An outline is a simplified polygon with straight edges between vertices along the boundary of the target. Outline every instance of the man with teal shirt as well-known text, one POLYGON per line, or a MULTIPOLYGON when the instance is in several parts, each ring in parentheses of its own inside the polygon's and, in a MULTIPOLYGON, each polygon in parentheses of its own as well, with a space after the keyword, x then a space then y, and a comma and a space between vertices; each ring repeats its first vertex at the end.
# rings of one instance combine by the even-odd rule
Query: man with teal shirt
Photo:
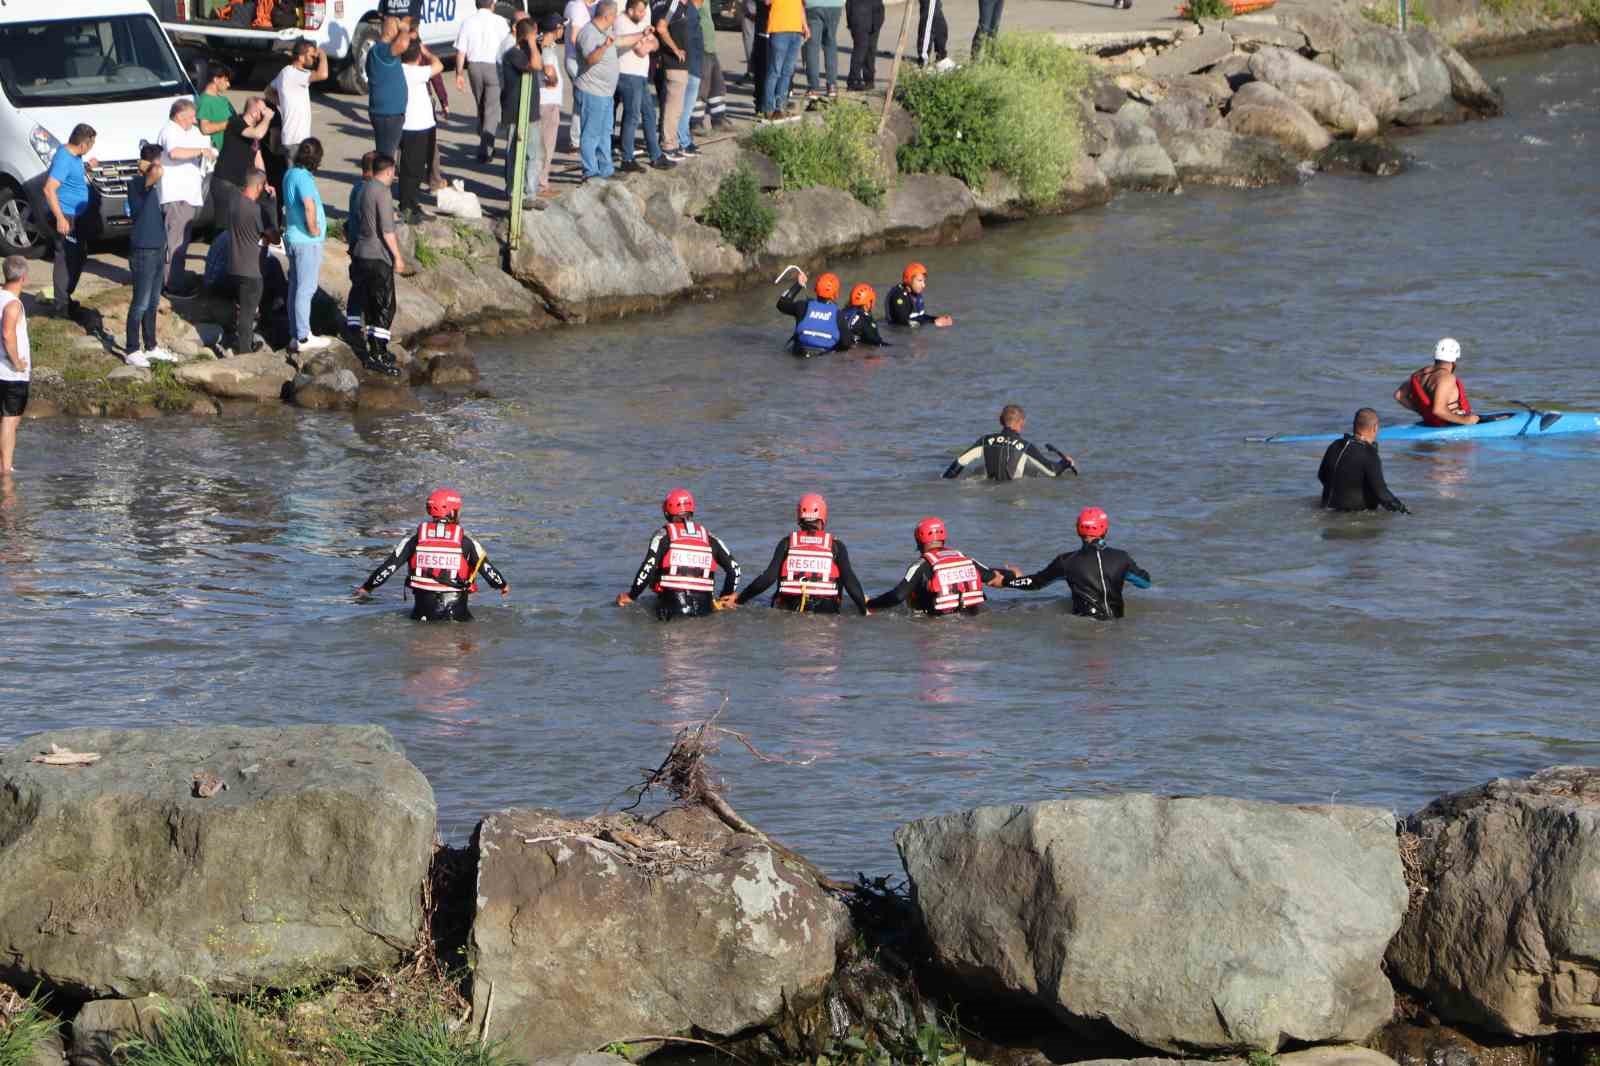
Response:
POLYGON ((715 28, 711 3, 701 3, 699 10, 701 23, 703 50, 702 73, 695 118, 695 127, 721 130, 727 127, 724 76, 716 48, 715 28))
POLYGON ((844 5, 843 0, 806 0, 805 8, 810 34, 804 45, 808 98, 817 98, 823 94, 822 80, 825 75, 827 97, 837 97, 837 76, 838 30, 844 5))
POLYGON ((298 145, 292 167, 285 174, 283 196, 286 224, 284 240, 289 260, 289 351, 293 354, 318 350, 329 345, 329 339, 311 334, 310 317, 312 301, 318 286, 326 229, 325 213, 314 175, 322 162, 323 150, 318 138, 308 136, 298 145))
POLYGON ((86 170, 98 169, 98 161, 90 156, 97 134, 93 127, 80 123, 72 130, 67 143, 56 149, 42 190, 53 228, 52 239, 54 258, 53 281, 53 313, 60 317, 70 317, 77 308, 70 298, 80 279, 87 253, 85 243, 89 235, 81 231, 91 199, 86 170))
POLYGON ((379 39, 368 52, 365 67, 369 88, 369 119, 374 133, 375 147, 378 152, 392 157, 398 155, 409 91, 404 76, 401 58, 409 46, 412 37, 399 18, 386 16, 382 21, 379 39))

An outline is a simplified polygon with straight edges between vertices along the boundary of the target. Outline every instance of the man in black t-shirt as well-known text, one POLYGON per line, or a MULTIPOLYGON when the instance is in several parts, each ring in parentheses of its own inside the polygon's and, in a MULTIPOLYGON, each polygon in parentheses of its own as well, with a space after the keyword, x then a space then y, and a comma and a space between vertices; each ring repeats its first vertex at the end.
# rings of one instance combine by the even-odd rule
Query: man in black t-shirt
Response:
POLYGON ((239 195, 233 202, 229 218, 229 276, 238 288, 233 349, 235 355, 256 351, 259 346, 255 338, 255 325, 263 288, 261 249, 264 243, 274 243, 277 239, 266 210, 260 202, 267 181, 265 171, 252 167, 246 174, 239 195))
POLYGON ((1385 480, 1377 445, 1377 437, 1380 426, 1378 413, 1370 408, 1361 408, 1355 415, 1351 433, 1330 444, 1320 464, 1318 476, 1322 486, 1321 504, 1325 508, 1343 511, 1375 510, 1380 507, 1390 511, 1409 514, 1407 506, 1390 491, 1385 480))
POLYGON ((265 137, 274 114, 261 97, 255 97, 248 101, 242 114, 236 114, 228 120, 223 132, 223 141, 212 176, 211 194, 213 215, 220 230, 230 226, 235 203, 248 173, 255 165, 261 139, 265 137))

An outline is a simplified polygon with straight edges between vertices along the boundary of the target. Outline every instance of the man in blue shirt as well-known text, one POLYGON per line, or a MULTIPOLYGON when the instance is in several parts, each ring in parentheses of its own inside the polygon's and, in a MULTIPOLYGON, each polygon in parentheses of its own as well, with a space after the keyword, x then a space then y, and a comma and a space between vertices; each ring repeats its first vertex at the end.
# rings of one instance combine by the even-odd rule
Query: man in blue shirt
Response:
POLYGON ((366 58, 365 71, 369 87, 369 117, 374 133, 376 152, 392 156, 398 155, 408 97, 408 87, 405 80, 401 58, 411 42, 411 35, 401 18, 386 16, 382 21, 379 40, 373 44, 366 58))
POLYGON ((50 212, 54 230, 52 241, 54 256, 53 284, 54 288, 53 312, 60 317, 69 317, 75 308, 70 298, 80 278, 86 257, 80 226, 91 202, 86 170, 98 168, 98 160, 88 156, 96 140, 96 131, 89 125, 80 123, 72 131, 67 144, 58 148, 51 162, 43 193, 50 212))
POLYGON ((128 365, 148 369, 151 359, 170 361, 176 358, 159 346, 157 339, 157 315, 164 272, 166 240, 162 207, 156 187, 164 172, 161 164, 162 148, 159 144, 146 144, 141 150, 139 176, 130 181, 128 188, 129 211, 133 222, 130 235, 129 260, 133 291, 126 322, 125 360, 128 365))

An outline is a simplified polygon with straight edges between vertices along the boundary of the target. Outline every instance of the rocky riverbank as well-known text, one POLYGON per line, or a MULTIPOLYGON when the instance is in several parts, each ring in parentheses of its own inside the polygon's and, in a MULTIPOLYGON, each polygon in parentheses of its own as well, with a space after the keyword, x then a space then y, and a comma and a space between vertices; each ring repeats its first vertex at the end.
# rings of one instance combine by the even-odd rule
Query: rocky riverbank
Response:
POLYGON ((204 1012, 256 1012, 246 1034, 285 1061, 362 1062, 360 1042, 394 1023, 397 1003, 461 1047, 497 1046, 505 1061, 544 1062, 606 1050, 636 1058, 682 1041, 711 1043, 747 1061, 941 1061, 954 1052, 998 1062, 1134 1061, 1165 1066, 1187 1058, 1328 1066, 1446 1063, 1458 1066, 1593 1062, 1600 933, 1600 768, 1561 767, 1442 798, 1402 821, 1382 808, 1132 795, 990 807, 913 822, 895 834, 909 884, 903 896, 878 883, 840 884, 743 821, 712 792, 648 818, 613 814, 575 820, 548 811, 502 810, 484 817, 465 853, 437 844, 433 791, 384 730, 373 727, 221 728, 41 733, 0 754, 0 982, 46 994, 62 1039, 31 1062, 115 1063, 118 1044, 204 1012), (45 752, 97 755, 78 767, 36 761, 45 752))

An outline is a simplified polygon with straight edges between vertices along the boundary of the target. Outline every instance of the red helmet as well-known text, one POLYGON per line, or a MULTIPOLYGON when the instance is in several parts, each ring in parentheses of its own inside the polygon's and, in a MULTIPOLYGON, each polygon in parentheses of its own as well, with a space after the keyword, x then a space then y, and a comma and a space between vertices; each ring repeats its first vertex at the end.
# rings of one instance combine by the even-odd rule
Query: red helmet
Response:
POLYGON ((829 301, 836 300, 841 290, 841 282, 837 275, 830 273, 823 273, 816 279, 815 291, 818 298, 829 301))
POLYGON ((872 286, 866 283, 859 283, 851 290, 849 302, 851 306, 863 308, 869 312, 875 306, 876 294, 872 286))
POLYGON ((945 526, 941 519, 936 517, 926 517, 917 524, 915 531, 915 539, 918 547, 923 548, 932 543, 944 543, 947 539, 947 534, 945 526))
POLYGON ((912 282, 913 278, 919 275, 925 276, 928 272, 927 267, 919 262, 913 262, 906 267, 903 272, 902 279, 903 283, 908 285, 912 282))
POLYGON ((1105 537, 1109 529, 1109 519, 1107 514, 1103 509, 1096 507, 1089 507, 1082 510, 1077 519, 1077 532, 1084 540, 1097 540, 1105 537))
POLYGON ((462 505, 462 498, 454 489, 440 488, 431 493, 426 502, 426 512, 430 517, 439 518, 446 518, 460 512, 462 505))
POLYGON ((694 497, 688 490, 681 488, 674 488, 667 495, 662 506, 663 514, 668 517, 675 517, 693 514, 696 509, 694 497))
POLYGON ((826 525, 828 513, 827 503, 824 497, 815 493, 809 493, 802 496, 797 504, 797 519, 801 522, 815 522, 821 525, 826 525))

